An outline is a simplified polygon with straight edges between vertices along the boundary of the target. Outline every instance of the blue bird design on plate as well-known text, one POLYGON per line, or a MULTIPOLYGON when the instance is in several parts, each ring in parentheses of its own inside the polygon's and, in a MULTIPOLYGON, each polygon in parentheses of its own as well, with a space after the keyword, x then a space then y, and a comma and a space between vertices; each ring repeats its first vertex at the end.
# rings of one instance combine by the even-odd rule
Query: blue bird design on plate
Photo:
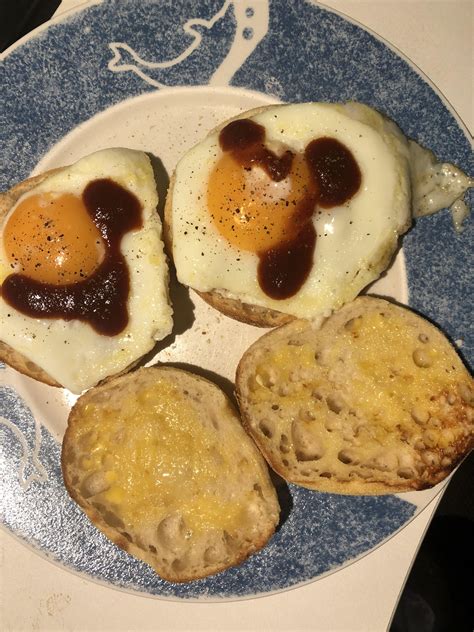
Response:
POLYGON ((265 35, 268 28, 268 2, 238 2, 231 0, 226 0, 220 9, 210 19, 196 18, 190 19, 183 24, 183 31, 192 41, 180 54, 168 60, 154 61, 144 60, 128 43, 112 42, 108 45, 113 53, 113 58, 109 61, 108 68, 113 72, 133 72, 150 85, 158 88, 183 84, 183 76, 188 78, 193 68, 201 65, 200 55, 207 54, 208 46, 212 44, 214 70, 210 68, 209 84, 221 85, 228 84, 235 73, 242 65, 265 35))
POLYGON ((26 490, 35 482, 41 483, 48 480, 48 473, 39 458, 39 454, 41 446, 41 425, 35 419, 30 409, 18 394, 11 387, 0 386, 0 444, 8 453, 10 458, 16 459, 18 471, 18 479, 22 489, 26 490))

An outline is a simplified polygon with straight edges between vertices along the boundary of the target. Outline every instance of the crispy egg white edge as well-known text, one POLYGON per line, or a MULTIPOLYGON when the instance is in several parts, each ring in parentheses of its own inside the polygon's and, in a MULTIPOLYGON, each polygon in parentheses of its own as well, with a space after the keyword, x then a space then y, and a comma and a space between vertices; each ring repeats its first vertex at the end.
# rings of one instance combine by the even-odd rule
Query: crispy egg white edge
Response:
MULTIPOLYGON (((30 318, 13 309, 0 298, 0 321, 3 341, 41 367, 53 378, 73 392, 78 393, 105 378, 123 370, 153 348, 154 344, 170 333, 172 328, 172 311, 168 295, 168 266, 161 237, 162 229, 157 209, 158 200, 151 163, 145 153, 133 150, 117 148, 99 151, 54 174, 23 196, 9 212, 5 221, 24 198, 46 191, 81 193, 89 181, 99 178, 111 178, 137 196, 142 206, 143 228, 126 234, 122 239, 121 250, 127 261, 130 274, 129 323, 122 333, 111 337, 99 334, 87 323, 76 320, 30 318)), ((0 246, 0 254, 5 266, 6 256, 2 240, 0 246)))
POLYGON ((267 144, 284 145, 300 153, 312 139, 327 135, 336 138, 351 150, 362 171, 362 188, 346 205, 316 214, 313 220, 318 237, 315 251, 313 268, 307 281, 295 296, 279 302, 265 295, 258 285, 257 276, 258 257, 253 253, 242 251, 229 243, 215 228, 206 208, 207 184, 211 169, 222 154, 218 141, 220 127, 187 153, 177 165, 172 204, 172 230, 173 256, 179 281, 199 291, 216 290, 224 296, 301 317, 312 318, 329 309, 333 309, 352 299, 387 267, 397 245, 399 235, 407 230, 411 222, 411 201, 408 142, 396 126, 369 107, 359 104, 309 104, 279 105, 241 115, 248 116, 265 127, 267 144))

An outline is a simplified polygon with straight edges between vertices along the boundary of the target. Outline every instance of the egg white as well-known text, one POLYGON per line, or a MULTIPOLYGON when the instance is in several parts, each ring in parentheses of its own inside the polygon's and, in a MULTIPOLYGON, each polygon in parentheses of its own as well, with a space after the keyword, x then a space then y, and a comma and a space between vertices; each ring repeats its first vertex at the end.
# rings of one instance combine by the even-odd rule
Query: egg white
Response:
POLYGON ((352 152, 362 173, 361 188, 346 205, 314 213, 313 220, 317 236, 312 270, 302 288, 293 297, 283 300, 270 299, 260 288, 257 278, 258 255, 232 246, 217 230, 209 214, 206 203, 209 175, 222 154, 219 144, 219 128, 186 154, 177 165, 171 203, 173 256, 179 281, 199 291, 216 291, 226 297, 305 318, 314 318, 351 300, 387 267, 397 246, 398 236, 407 230, 411 222, 411 202, 408 141, 396 126, 369 107, 353 103, 343 105, 307 103, 275 106, 243 114, 238 118, 250 118, 266 128, 266 144, 271 147, 285 147, 295 152, 303 152, 308 143, 318 137, 329 136, 341 142, 352 152))
MULTIPOLYGON (((141 203, 143 224, 142 228, 126 233, 121 241, 121 251, 127 261, 130 277, 130 290, 128 302, 128 324, 120 334, 113 336, 100 335, 86 322, 74 320, 31 318, 14 309, 0 297, 0 327, 2 340, 39 366, 58 382, 73 392, 78 393, 107 377, 122 371, 152 349, 155 343, 170 333, 172 328, 172 311, 168 297, 168 270, 161 237, 161 223, 157 210, 158 197, 150 159, 142 152, 127 149, 117 148, 99 151, 83 158, 73 165, 52 175, 22 197, 7 215, 5 223, 18 204, 28 196, 44 192, 81 194, 91 179, 110 178, 135 195, 141 203)), ((0 239, 0 283, 10 271, 2 239, 0 239)))

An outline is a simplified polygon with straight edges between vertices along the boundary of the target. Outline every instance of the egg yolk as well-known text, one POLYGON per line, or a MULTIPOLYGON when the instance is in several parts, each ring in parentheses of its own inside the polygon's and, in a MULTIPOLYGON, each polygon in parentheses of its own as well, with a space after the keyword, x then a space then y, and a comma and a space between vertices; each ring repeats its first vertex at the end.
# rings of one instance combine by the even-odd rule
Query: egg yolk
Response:
POLYGON ((213 169, 208 184, 207 199, 210 215, 219 232, 233 245, 240 249, 257 253, 266 251, 292 239, 298 231, 302 219, 298 207, 299 202, 305 198, 312 185, 308 168, 303 155, 295 154, 291 169, 287 177, 277 183, 259 166, 243 167, 228 153, 224 153, 213 169))
POLYGON ((75 283, 90 276, 100 264, 105 250, 100 233, 91 218, 81 198, 69 193, 61 194, 41 193, 28 197, 19 204, 7 222, 4 232, 4 246, 10 263, 15 272, 22 274, 38 282, 59 285, 75 283))

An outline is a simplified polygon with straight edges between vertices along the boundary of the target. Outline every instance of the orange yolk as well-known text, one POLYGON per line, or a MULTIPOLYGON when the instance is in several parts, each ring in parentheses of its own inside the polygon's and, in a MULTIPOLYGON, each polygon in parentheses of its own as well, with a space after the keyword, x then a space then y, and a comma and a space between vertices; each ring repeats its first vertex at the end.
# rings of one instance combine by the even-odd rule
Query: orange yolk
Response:
POLYGON ((295 154, 289 176, 279 182, 274 182, 260 166, 254 166, 250 169, 243 168, 230 154, 224 153, 214 168, 209 179, 207 195, 208 208, 213 221, 219 232, 233 245, 240 249, 257 253, 266 251, 294 237, 298 226, 298 204, 305 196, 310 186, 310 174, 303 155, 295 154))
POLYGON ((79 197, 68 193, 57 195, 49 193, 41 193, 28 197, 19 204, 7 222, 4 232, 4 247, 14 272, 23 274, 38 282, 59 285, 75 283, 91 275, 100 263, 103 257, 104 248, 100 233, 79 197))

